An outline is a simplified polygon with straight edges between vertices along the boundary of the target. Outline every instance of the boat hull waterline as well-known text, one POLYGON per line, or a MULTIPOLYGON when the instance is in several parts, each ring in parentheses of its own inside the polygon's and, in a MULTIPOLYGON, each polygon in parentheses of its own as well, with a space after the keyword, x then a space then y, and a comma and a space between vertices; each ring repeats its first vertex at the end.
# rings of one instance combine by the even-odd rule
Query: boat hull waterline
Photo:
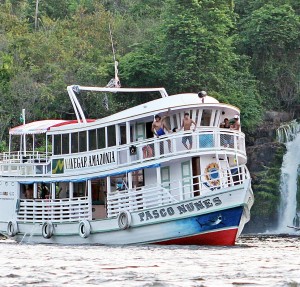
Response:
POLYGON ((238 235, 238 230, 243 229, 243 225, 249 220, 250 216, 249 211, 253 202, 253 195, 249 185, 244 185, 243 188, 231 188, 225 192, 220 192, 210 196, 203 197, 174 204, 131 213, 131 225, 123 231, 118 224, 118 218, 89 221, 90 227, 90 234, 85 238, 79 235, 79 222, 65 223, 53 222, 53 236, 47 239, 42 236, 43 223, 38 223, 32 224, 19 222, 18 227, 19 231, 15 238, 16 241, 24 243, 72 244, 99 244, 112 245, 135 244, 159 244, 198 245, 234 245, 238 235))

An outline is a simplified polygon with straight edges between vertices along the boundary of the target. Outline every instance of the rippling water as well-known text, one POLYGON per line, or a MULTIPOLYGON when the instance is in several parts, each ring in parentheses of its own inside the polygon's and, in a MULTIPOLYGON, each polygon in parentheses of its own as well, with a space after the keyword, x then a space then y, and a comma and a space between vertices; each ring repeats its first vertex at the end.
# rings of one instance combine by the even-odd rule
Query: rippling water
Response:
POLYGON ((0 240, 0 254, 1 258, 0 279, 0 286, 97 286, 233 286, 288 286, 293 287, 300 286, 300 237, 290 237, 259 236, 255 237, 242 237, 235 247, 177 246, 157 246, 153 245, 141 246, 119 246, 115 247, 105 246, 62 246, 17 244, 8 240, 0 240))

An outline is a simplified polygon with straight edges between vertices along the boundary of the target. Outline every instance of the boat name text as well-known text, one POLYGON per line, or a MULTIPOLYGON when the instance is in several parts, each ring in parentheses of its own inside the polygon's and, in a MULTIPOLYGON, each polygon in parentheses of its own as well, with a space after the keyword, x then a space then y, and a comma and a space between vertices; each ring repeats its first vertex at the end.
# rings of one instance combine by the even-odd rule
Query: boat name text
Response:
POLYGON ((175 209, 175 211, 173 207, 171 207, 156 209, 151 211, 147 211, 138 213, 140 221, 141 222, 159 218, 162 217, 166 217, 167 215, 172 216, 176 213, 176 209, 179 213, 179 215, 190 212, 202 210, 200 209, 207 209, 212 207, 221 205, 222 203, 221 199, 218 197, 216 197, 211 199, 200 200, 196 202, 192 202, 178 205, 175 209))
POLYGON ((107 152, 78 157, 68 158, 64 159, 64 165, 65 169, 77 169, 90 167, 99 166, 110 164, 116 162, 115 157, 115 153, 114 151, 110 151, 108 152, 107 152))

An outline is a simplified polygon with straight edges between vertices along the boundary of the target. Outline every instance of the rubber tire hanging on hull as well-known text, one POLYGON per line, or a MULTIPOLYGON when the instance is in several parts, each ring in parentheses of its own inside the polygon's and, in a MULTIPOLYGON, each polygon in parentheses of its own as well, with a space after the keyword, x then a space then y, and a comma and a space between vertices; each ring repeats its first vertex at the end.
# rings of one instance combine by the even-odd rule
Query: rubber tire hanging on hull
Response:
POLYGON ((91 228, 90 224, 88 220, 82 220, 79 224, 79 233, 80 237, 85 238, 86 238, 90 235, 91 229, 91 228))
POLYGON ((119 213, 118 218, 118 224, 119 228, 124 230, 130 227, 131 225, 131 216, 130 212, 126 211, 123 211, 119 213))
POLYGON ((54 230, 53 225, 51 221, 47 221, 43 223, 42 228, 42 236, 46 239, 50 239, 52 237, 53 233, 54 230))
POLYGON ((18 224, 15 222, 9 221, 7 227, 7 235, 10 237, 14 237, 18 232, 18 224))

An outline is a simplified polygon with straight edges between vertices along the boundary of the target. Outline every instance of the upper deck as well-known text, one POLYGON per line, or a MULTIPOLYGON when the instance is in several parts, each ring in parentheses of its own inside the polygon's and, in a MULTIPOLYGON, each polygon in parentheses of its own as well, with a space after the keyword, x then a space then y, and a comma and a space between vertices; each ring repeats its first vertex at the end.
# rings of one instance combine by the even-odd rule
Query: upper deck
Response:
POLYGON ((50 123, 42 129, 37 123, 44 124, 44 122, 31 123, 24 126, 17 127, 11 130, 11 136, 16 136, 20 139, 19 150, 13 151, 10 144, 10 152, 1 155, 0 168, 1 176, 19 176, 29 181, 33 181, 35 177, 42 178, 46 182, 55 179, 59 181, 85 179, 102 176, 107 176, 121 172, 134 170, 165 162, 171 160, 175 160, 188 156, 199 156, 207 154, 229 154, 237 156, 240 164, 246 163, 245 142, 244 134, 237 130, 220 128, 220 123, 226 118, 230 118, 239 113, 238 108, 228 105, 219 103, 216 99, 206 96, 204 100, 199 98, 197 94, 180 94, 172 96, 164 96, 160 99, 143 104, 95 121, 91 121, 78 117, 76 122, 61 121, 50 123), (190 131, 170 133, 158 138, 152 136, 151 127, 155 113, 166 117, 165 122, 171 131, 180 128, 184 115, 187 111, 196 123, 190 131), (45 137, 46 144, 43 152, 37 151, 34 146, 35 138, 39 133, 45 137), (182 137, 190 137, 193 143, 191 149, 187 150, 182 143, 182 137))

